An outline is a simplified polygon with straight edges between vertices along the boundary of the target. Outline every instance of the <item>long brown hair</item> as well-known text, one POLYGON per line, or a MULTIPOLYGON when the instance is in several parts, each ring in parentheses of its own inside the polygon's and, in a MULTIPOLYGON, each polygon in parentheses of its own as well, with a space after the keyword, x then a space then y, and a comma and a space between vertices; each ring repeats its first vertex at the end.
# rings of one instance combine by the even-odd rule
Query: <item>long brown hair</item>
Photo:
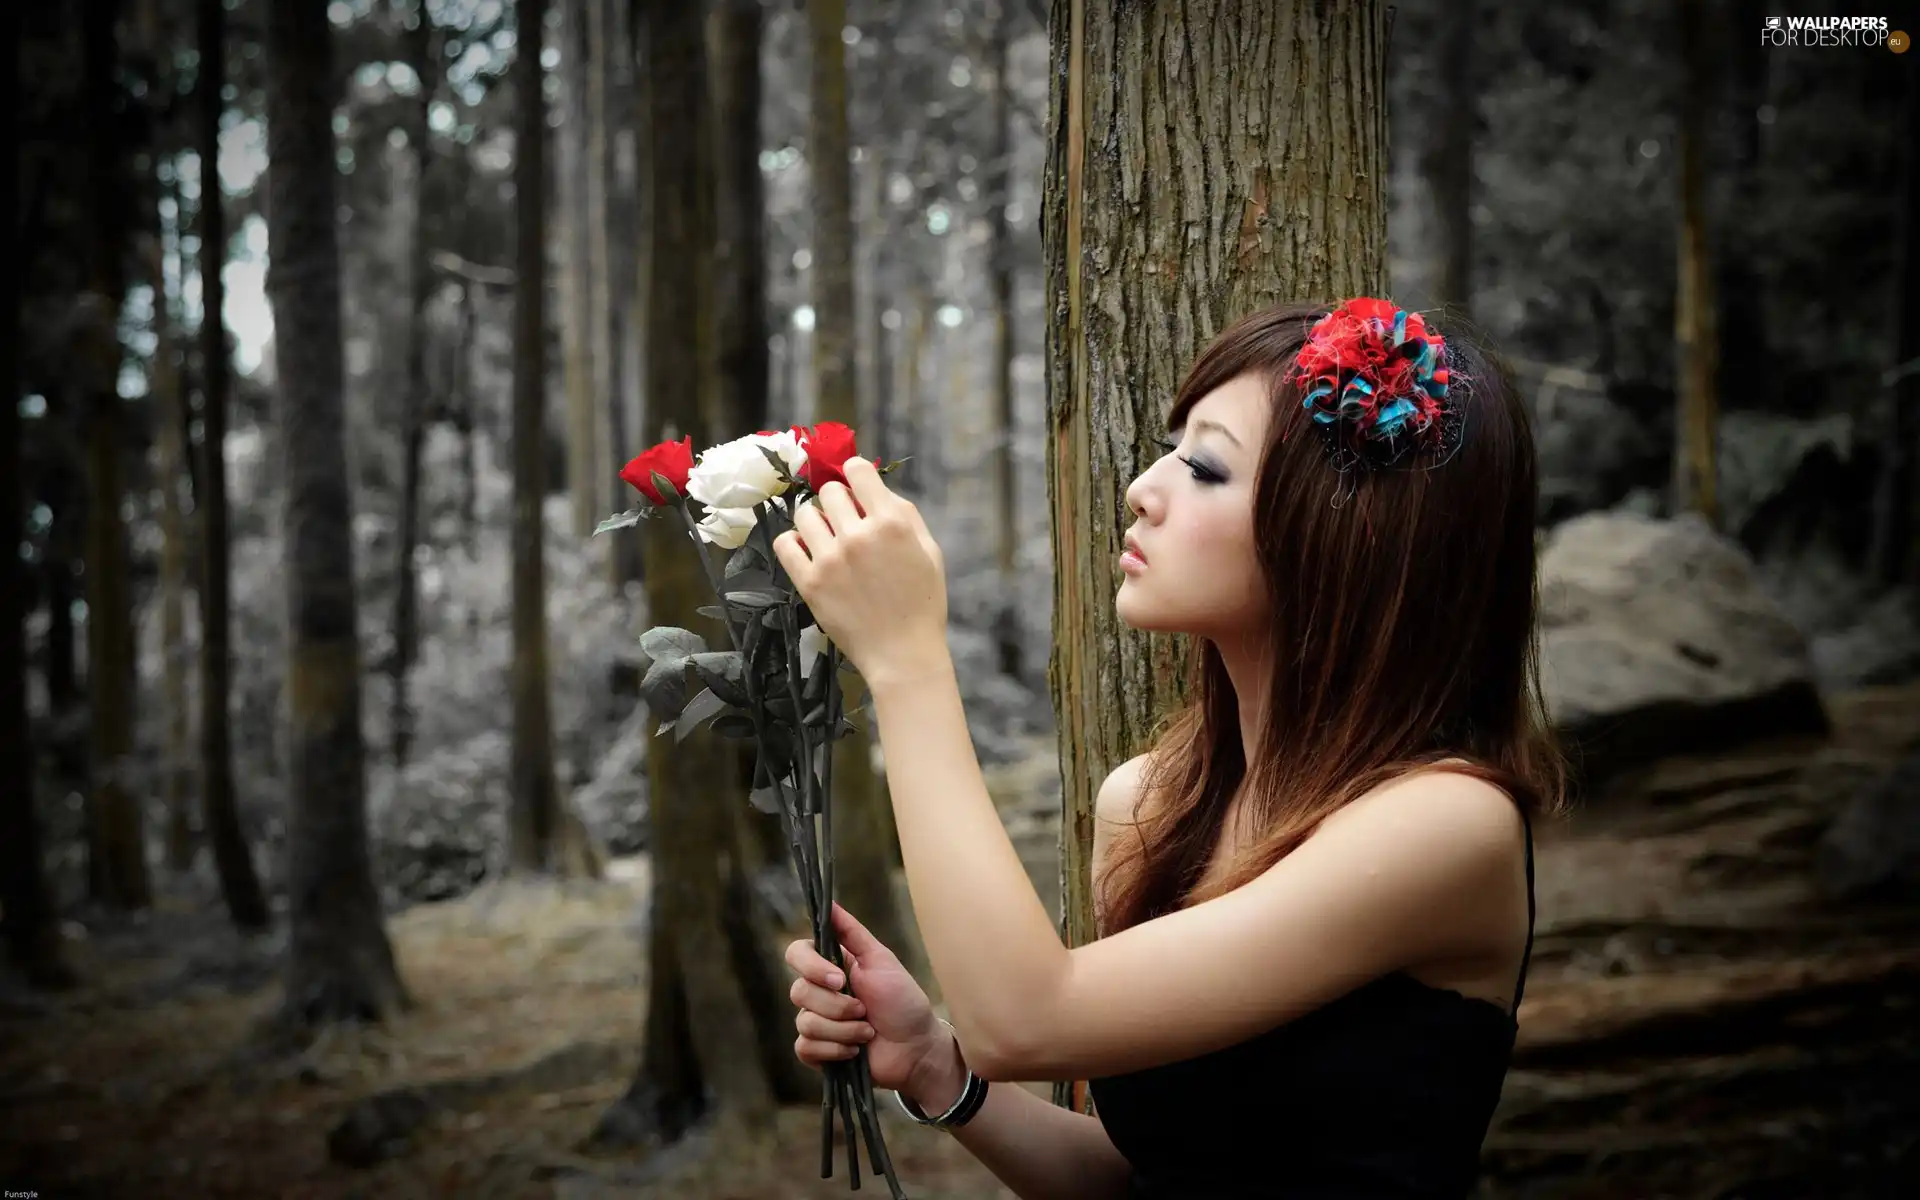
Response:
POLYGON ((1337 468, 1306 415, 1290 369, 1315 321, 1333 306, 1292 304, 1255 312, 1230 326, 1200 355, 1181 386, 1167 424, 1178 429, 1197 400, 1234 378, 1253 372, 1268 381, 1273 407, 1254 496, 1256 550, 1270 599, 1273 663, 1261 742, 1250 757, 1242 743, 1236 698, 1219 651, 1209 638, 1190 639, 1188 702, 1163 727, 1148 759, 1134 837, 1116 837, 1099 892, 1102 929, 1111 932, 1225 893, 1257 877, 1301 843, 1328 815, 1392 777, 1440 764, 1498 785, 1530 812, 1556 811, 1564 794, 1564 764, 1544 717, 1538 682, 1535 447, 1528 416, 1503 365, 1459 322, 1429 321, 1445 339, 1451 378, 1446 402, 1465 425, 1456 445, 1374 468, 1337 468), (1233 798, 1243 787, 1247 826, 1258 833, 1221 879, 1199 889, 1233 798))

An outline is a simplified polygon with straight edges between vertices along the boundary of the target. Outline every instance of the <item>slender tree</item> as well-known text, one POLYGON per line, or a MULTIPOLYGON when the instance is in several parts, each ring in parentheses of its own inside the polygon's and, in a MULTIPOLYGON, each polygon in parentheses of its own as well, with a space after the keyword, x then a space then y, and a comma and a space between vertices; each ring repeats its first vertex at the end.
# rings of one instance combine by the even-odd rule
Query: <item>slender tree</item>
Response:
POLYGON ((335 146, 332 128, 335 76, 326 0, 278 0, 265 8, 267 54, 269 295, 274 319, 276 398, 283 487, 289 660, 286 678, 289 736, 288 886, 291 926, 282 1021, 298 1037, 332 1020, 385 1018, 409 1003, 386 935, 368 847, 351 496, 346 461, 340 262, 336 234, 335 146))
POLYGON ((91 222, 81 355, 88 396, 86 429, 89 487, 85 556, 91 787, 88 806, 89 884, 94 898, 114 907, 134 909, 150 906, 151 893, 140 804, 131 787, 136 687, 128 550, 122 517, 124 430, 117 388, 122 356, 117 320, 125 292, 130 213, 125 205, 127 174, 118 109, 118 0, 86 0, 81 9, 88 205, 91 222))
POLYGON ((155 454, 154 471, 161 495, 160 620, 164 659, 162 683, 166 722, 163 758, 163 789, 166 818, 165 846, 168 866, 177 873, 191 868, 196 847, 191 813, 193 792, 191 712, 188 703, 189 666, 185 636, 185 592, 187 584, 186 516, 182 502, 185 456, 183 411, 186 406, 177 332, 172 321, 172 301, 166 281, 164 240, 157 227, 146 236, 146 269, 152 296, 155 346, 150 373, 155 454))
POLYGON ((415 0, 406 37, 407 57, 417 79, 417 94, 407 127, 415 158, 409 272, 411 288, 405 386, 402 402, 402 463, 401 500, 396 545, 393 633, 390 667, 390 753, 396 769, 407 761, 413 730, 413 715, 408 702, 407 678, 417 656, 418 631, 416 551, 420 536, 420 502, 423 443, 431 409, 427 378, 428 308, 433 288, 427 231, 427 182, 433 159, 429 119, 437 82, 436 38, 427 0, 415 0))
POLYGON ((1013 256, 1007 214, 1011 181, 1011 85, 1008 75, 1008 48, 1014 20, 1013 0, 998 0, 988 47, 987 65, 993 81, 992 126, 987 161, 989 279, 993 313, 993 452, 996 557, 1001 583, 995 634, 1000 672, 1016 680, 1025 676, 1021 636, 1015 439, 1017 432, 1013 370, 1015 343, 1013 327, 1013 256))
POLYGON ((1455 0, 1442 6, 1440 48, 1442 91, 1438 116, 1440 128, 1427 165, 1435 199, 1441 257, 1438 299, 1462 315, 1470 314, 1472 296, 1472 225, 1471 216, 1474 138, 1479 90, 1475 70, 1476 5, 1473 0, 1455 0))
POLYGON ((1712 85, 1712 45, 1705 0, 1681 0, 1678 10, 1682 64, 1682 105, 1680 117, 1679 223, 1675 325, 1679 407, 1673 469, 1672 500, 1675 511, 1697 511, 1711 523, 1718 522, 1715 448, 1718 422, 1718 348, 1705 173, 1707 124, 1712 85))
MULTIPOLYGON (((1064 937, 1074 946, 1094 938, 1089 866, 1094 793, 1110 769, 1144 749, 1156 721, 1180 696, 1178 639, 1140 634, 1118 623, 1111 603, 1127 516, 1123 489, 1158 453, 1151 446, 1186 366, 1215 334, 1238 315, 1284 300, 1378 294, 1385 284, 1386 154, 1384 14, 1377 0, 1275 3, 1271 0, 1173 0, 1142 6, 1118 0, 1057 0, 1050 28, 1053 88, 1043 214, 1048 306, 1048 474, 1054 557, 1054 647, 1049 673, 1058 725, 1064 798, 1061 839, 1064 937)), ((1083 1108, 1083 1088, 1059 1086, 1055 1099, 1083 1108)))
MULTIPOLYGON (((11 395, 0 406, 0 477, 6 480, 0 492, 0 574, 0 778, 10 782, 0 790, 0 927, 11 964, 37 986, 64 986, 74 982, 61 947, 59 926, 46 874, 35 803, 35 756, 27 702, 28 678, 25 625, 29 591, 26 564, 18 550, 24 536, 22 487, 27 477, 21 448, 20 405, 11 395)), ((9 380, 19 380, 21 272, 7 271, 4 285, 8 318, 0 329, 0 370, 9 380)), ((18 95, 18 54, 9 52, 0 63, 0 80, 7 95, 18 95)), ((8 6, 3 19, 12 46, 20 46, 21 13, 18 6, 8 6)), ((17 192, 9 187, 1 198, 10 228, 20 229, 17 192)))
MULTIPOLYGON (((854 249, 844 33, 846 0, 809 0, 812 58, 809 169, 814 191, 813 298, 816 320, 814 340, 815 419, 857 425, 859 416, 855 377, 854 249)), ((871 734, 863 716, 853 717, 861 731, 834 744, 836 886, 846 907, 908 962, 916 951, 891 885, 896 843, 888 797, 872 766, 869 749, 871 734)))
MULTIPOLYGON (((647 764, 655 867, 649 939, 649 995, 641 1064, 625 1095, 601 1119, 599 1141, 675 1140, 712 1112, 728 1122, 761 1123, 777 1101, 801 1099, 791 1066, 791 1017, 780 1011, 780 977, 766 955, 765 931, 744 903, 750 865, 728 805, 742 807, 731 750, 704 736, 681 743, 663 737, 650 739, 647 764), (717 795, 714 780, 728 781, 717 795)), ((690 435, 701 445, 715 436, 719 405, 714 273, 713 160, 707 59, 700 0, 657 0, 645 13, 650 126, 651 260, 647 278, 647 444, 690 435)), ((707 584, 684 529, 664 520, 643 525, 647 545, 645 586, 651 622, 698 629, 707 584)))
POLYGON ((546 117, 542 64, 545 0, 526 0, 520 5, 515 80, 517 113, 514 170, 517 231, 513 343, 513 630, 510 861, 516 871, 597 876, 600 864, 587 830, 560 797, 554 771, 544 565, 545 431, 545 269, 546 117))
POLYGON ((262 930, 271 923, 269 910, 239 818, 233 772, 230 713, 231 678, 230 553, 225 445, 230 374, 229 346, 224 321, 224 270, 227 248, 223 197, 216 170, 225 78, 225 9, 222 0, 198 0, 199 80, 196 144, 203 175, 199 201, 201 286, 203 315, 200 327, 202 432, 197 515, 200 519, 200 765, 202 824, 213 856, 230 919, 242 930, 262 930))
POLYGON ((555 191, 557 227, 560 233, 560 300, 564 388, 566 395, 566 464, 573 534, 583 539, 589 536, 600 516, 611 510, 610 491, 603 485, 596 420, 596 393, 589 326, 596 264, 591 250, 585 181, 588 129, 591 118, 587 83, 590 47, 588 6, 600 0, 561 0, 560 65, 557 73, 562 95, 562 118, 555 141, 558 170, 555 191))

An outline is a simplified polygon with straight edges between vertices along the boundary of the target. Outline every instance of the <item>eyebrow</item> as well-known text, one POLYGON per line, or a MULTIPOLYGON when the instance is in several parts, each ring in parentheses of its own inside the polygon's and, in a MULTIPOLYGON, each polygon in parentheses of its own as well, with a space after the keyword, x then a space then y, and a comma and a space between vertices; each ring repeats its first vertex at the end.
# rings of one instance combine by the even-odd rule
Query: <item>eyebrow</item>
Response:
POLYGON ((1206 419, 1197 419, 1192 422, 1194 430, 1212 430, 1220 433, 1236 446, 1242 445, 1230 430, 1220 423, 1206 419))

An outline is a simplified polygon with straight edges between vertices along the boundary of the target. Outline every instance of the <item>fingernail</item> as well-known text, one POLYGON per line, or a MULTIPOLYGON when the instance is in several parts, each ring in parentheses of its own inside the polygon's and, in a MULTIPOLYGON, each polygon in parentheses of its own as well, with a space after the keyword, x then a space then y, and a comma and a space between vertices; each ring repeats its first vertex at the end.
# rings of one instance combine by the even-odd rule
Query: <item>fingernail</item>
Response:
POLYGON ((872 1026, 862 1025, 860 1032, 861 1040, 870 1040, 875 1036, 872 1026))
POLYGON ((827 975, 827 981, 829 986, 836 988, 841 987, 844 982, 844 976, 839 970, 832 970, 827 975))

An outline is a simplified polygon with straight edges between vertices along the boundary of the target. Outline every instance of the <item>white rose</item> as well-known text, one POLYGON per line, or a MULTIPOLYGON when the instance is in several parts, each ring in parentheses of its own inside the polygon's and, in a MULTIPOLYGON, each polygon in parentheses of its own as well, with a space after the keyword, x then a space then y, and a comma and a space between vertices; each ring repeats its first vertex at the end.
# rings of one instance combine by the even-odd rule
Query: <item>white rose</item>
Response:
POLYGON ((830 644, 829 640, 816 624, 810 624, 800 632, 798 647, 803 675, 810 675, 814 660, 826 652, 830 644))
POLYGON ((698 522, 697 529, 702 540, 729 550, 736 549, 744 544, 756 523, 756 512, 750 507, 734 508, 710 508, 705 517, 698 522))
POLYGON ((806 455, 791 432, 765 435, 752 435, 719 445, 704 451, 690 473, 686 491, 689 496, 710 509, 750 508, 784 492, 789 485, 787 481, 768 459, 764 451, 771 450, 794 471, 795 460, 804 465, 806 455))

